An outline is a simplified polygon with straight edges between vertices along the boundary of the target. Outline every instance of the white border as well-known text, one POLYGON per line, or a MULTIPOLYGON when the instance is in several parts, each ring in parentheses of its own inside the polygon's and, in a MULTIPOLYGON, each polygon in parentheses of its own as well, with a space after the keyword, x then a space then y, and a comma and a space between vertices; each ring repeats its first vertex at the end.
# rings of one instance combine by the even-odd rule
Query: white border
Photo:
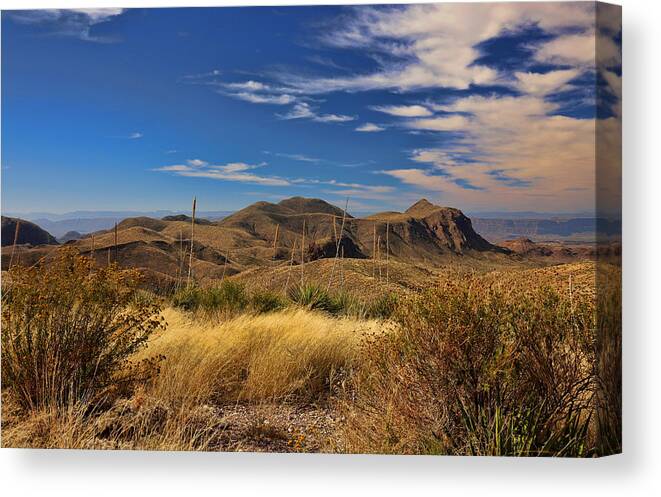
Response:
MULTIPOLYGON (((424 493, 455 495, 550 495, 661 495, 661 479, 655 470, 661 468, 660 399, 661 330, 658 287, 661 240, 658 227, 661 178, 659 92, 661 88, 658 50, 661 46, 660 3, 641 0, 623 0, 624 26, 624 316, 624 455, 595 460, 548 460, 483 458, 245 454, 122 452, 19 450, 0 450, 0 493, 7 495, 97 495, 237 495, 420 495, 424 493)), ((284 4, 275 0, 243 1, 120 0, 114 1, 75 0, 43 1, 0 0, 1 9, 59 7, 106 7, 272 5, 284 4)), ((312 1, 288 1, 288 5, 306 5, 312 1)), ((322 4, 343 4, 356 2, 329 0, 322 4)))

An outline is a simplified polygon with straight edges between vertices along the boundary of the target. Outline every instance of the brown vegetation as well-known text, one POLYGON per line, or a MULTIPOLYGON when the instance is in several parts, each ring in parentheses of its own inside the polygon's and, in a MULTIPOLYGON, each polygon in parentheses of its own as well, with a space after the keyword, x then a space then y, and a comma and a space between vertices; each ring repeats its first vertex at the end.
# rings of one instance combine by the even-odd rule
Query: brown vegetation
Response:
POLYGON ((160 220, 135 219, 118 224, 117 229, 68 243, 64 249, 15 247, 19 264, 3 272, 2 319, 2 446, 187 450, 321 451, 436 454, 592 456, 621 451, 621 323, 620 268, 598 261, 553 265, 492 249, 471 234, 470 221, 458 211, 419 201, 405 213, 386 213, 359 220, 324 202, 295 198, 277 204, 259 203, 217 224, 186 217, 160 220))

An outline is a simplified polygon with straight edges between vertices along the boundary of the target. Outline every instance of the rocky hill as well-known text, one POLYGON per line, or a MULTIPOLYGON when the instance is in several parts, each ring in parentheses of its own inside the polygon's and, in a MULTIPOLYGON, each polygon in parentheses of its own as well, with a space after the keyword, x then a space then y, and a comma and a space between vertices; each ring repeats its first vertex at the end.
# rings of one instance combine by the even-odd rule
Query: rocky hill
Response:
MULTIPOLYGON (((254 275, 263 270, 270 271, 276 268, 335 257, 339 240, 339 254, 346 259, 377 259, 431 267, 454 263, 462 259, 493 257, 505 257, 509 249, 493 245, 476 233, 469 218, 457 209, 435 205, 423 199, 417 202, 404 212, 386 212, 360 219, 323 200, 295 197, 277 203, 257 202, 219 221, 196 218, 193 248, 193 277, 202 282, 249 271, 254 275)), ((91 255, 100 263, 115 262, 123 266, 147 269, 156 280, 170 282, 187 276, 191 244, 191 218, 187 216, 170 216, 160 219, 142 216, 125 219, 117 225, 116 237, 114 228, 89 234, 67 243, 84 254, 91 255)), ((43 251, 33 253, 28 249, 21 249, 20 260, 28 263, 44 256, 43 251)))

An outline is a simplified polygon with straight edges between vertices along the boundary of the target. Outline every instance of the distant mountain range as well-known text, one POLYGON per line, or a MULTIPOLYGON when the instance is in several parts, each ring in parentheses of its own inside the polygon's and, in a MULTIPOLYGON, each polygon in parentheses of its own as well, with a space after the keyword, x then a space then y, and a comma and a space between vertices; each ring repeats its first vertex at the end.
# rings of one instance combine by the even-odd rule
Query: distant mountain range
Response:
MULTIPOLYGON (((143 268, 159 281, 173 281, 180 276, 187 260, 185 252, 192 250, 196 278, 214 280, 233 274, 265 267, 281 266, 285 269, 291 265, 340 256, 356 260, 387 258, 401 261, 435 265, 467 257, 506 256, 510 250, 491 244, 474 231, 470 220, 458 209, 434 205, 424 199, 417 202, 404 212, 384 212, 365 217, 355 217, 320 199, 293 197, 277 203, 257 202, 218 221, 210 221, 200 216, 197 220, 192 244, 190 219, 182 214, 159 218, 143 216, 128 217, 117 224, 117 236, 114 229, 100 230, 77 240, 78 233, 69 233, 67 244, 103 263, 113 259, 127 267, 143 268)), ((16 252, 16 259, 29 266, 53 253, 53 246, 39 245, 28 239, 16 252)))
POLYGON ((621 234, 621 220, 589 217, 582 217, 562 219, 504 218, 482 218, 472 217, 473 228, 490 241, 495 242, 523 237, 539 240, 556 239, 590 241, 599 237, 618 238, 621 234))
MULTIPOLYGON (((596 218, 589 213, 568 213, 556 212, 544 213, 531 211, 513 212, 472 212, 469 216, 476 232, 493 242, 524 237, 535 239, 575 239, 584 241, 595 237, 596 233, 610 237, 615 237, 621 233, 621 220, 615 219, 596 218)), ((91 211, 80 210, 63 213, 33 212, 21 214, 9 212, 5 215, 30 220, 60 240, 72 239, 73 232, 82 235, 109 229, 124 219, 137 217, 164 218, 168 219, 174 216, 191 215, 186 211, 159 210, 153 211, 91 211)), ((224 219, 237 211, 198 211, 196 217, 216 221, 224 219)), ((364 212, 353 212, 359 217, 369 217, 372 213, 364 212)))
MULTIPOLYGON (((156 211, 74 211, 60 214, 44 212, 35 212, 20 214, 15 213, 7 215, 14 217, 32 221, 59 239, 63 238, 68 232, 76 232, 82 235, 93 232, 112 228, 114 224, 131 217, 145 217, 160 218, 185 214, 190 214, 190 212, 163 210, 156 211)), ((229 215, 233 211, 199 211, 197 216, 211 220, 219 220, 229 215)))

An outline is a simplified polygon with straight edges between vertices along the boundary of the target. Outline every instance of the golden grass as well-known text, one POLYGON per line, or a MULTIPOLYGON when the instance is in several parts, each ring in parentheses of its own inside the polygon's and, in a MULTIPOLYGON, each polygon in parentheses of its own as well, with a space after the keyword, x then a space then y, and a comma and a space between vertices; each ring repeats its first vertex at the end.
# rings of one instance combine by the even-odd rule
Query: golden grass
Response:
MULTIPOLYGON (((446 293, 428 293, 408 309, 414 313, 393 331, 382 321, 341 318, 296 307, 260 315, 245 314, 225 319, 197 315, 169 308, 162 312, 168 326, 151 336, 147 348, 140 351, 134 359, 163 355, 159 375, 141 385, 131 396, 94 408, 85 404, 30 412, 20 411, 7 388, 2 392, 3 447, 111 448, 165 450, 239 450, 265 434, 256 433, 271 427, 249 409, 269 407, 281 413, 290 408, 317 407, 338 413, 338 431, 327 436, 334 450, 353 452, 442 453, 524 453, 519 446, 501 451, 501 439, 509 443, 519 438, 498 436, 493 445, 491 425, 523 402, 516 395, 505 404, 496 402, 497 411, 481 409, 469 420, 482 446, 465 436, 464 411, 449 409, 456 394, 439 394, 437 387, 446 389, 450 371, 459 384, 466 381, 463 371, 445 367, 450 353, 473 353, 476 372, 498 364, 491 349, 464 351, 465 333, 478 344, 493 330, 509 330, 515 321, 490 298, 475 297, 475 308, 463 309, 463 293, 453 300, 458 308, 440 312, 437 308, 448 303, 446 293), (236 431, 236 422, 231 414, 232 408, 247 408, 248 424, 255 424, 255 434, 236 431), (448 414, 454 419, 450 433, 437 440, 448 414), (419 315, 423 308, 437 312, 428 324, 419 315), (438 348, 441 336, 449 346, 438 348), (485 315, 494 325, 485 324, 485 315)), ((499 294, 507 305, 528 297, 542 305, 530 291, 537 286, 553 287, 563 301, 573 299, 568 312, 566 305, 547 305, 529 316, 548 316, 548 329, 558 329, 554 316, 561 311, 574 316, 576 301, 593 296, 595 264, 585 263, 515 271, 440 270, 408 276, 431 284, 475 278, 476 289, 499 294)), ((306 263, 306 275, 327 283, 331 260, 306 263)), ((370 261, 351 260, 357 278, 374 288, 370 261)), ((570 342, 552 345, 554 365, 570 359, 561 350, 578 337, 569 333, 570 342)), ((399 280, 406 267, 391 262, 391 279, 399 280)), ((490 383, 501 385, 489 374, 476 383, 480 388, 490 383)), ((527 330, 528 314, 522 313, 516 328, 527 330)), ((273 281, 263 277, 248 279, 267 287, 273 281)), ((278 287, 287 273, 272 269, 268 273, 279 277, 278 287)), ((618 370, 611 375, 617 392, 618 370)), ((608 390, 602 396, 617 407, 618 399, 605 398, 608 390)), ((347 286, 353 289, 354 282, 347 273, 347 286)), ((609 421, 610 412, 604 407, 604 418, 609 421)), ((519 376, 512 385, 523 385, 519 376)), ((617 447, 617 432, 611 445, 617 447)))
POLYGON ((333 318, 324 314, 298 309, 254 316, 245 314, 225 322, 201 321, 174 309, 166 309, 163 313, 168 325, 134 359, 164 355, 159 375, 139 388, 130 398, 115 401, 111 407, 98 410, 82 403, 58 409, 44 409, 27 413, 20 411, 10 392, 3 391, 3 447, 181 450, 215 450, 223 434, 223 418, 214 406, 246 402, 321 402, 347 375, 354 362, 363 333, 380 330, 380 322, 333 318))
POLYGON ((212 321, 201 322, 173 309, 163 312, 168 325, 166 330, 151 342, 145 354, 161 354, 165 356, 160 375, 149 388, 151 394, 171 404, 195 404, 213 399, 227 401, 286 400, 296 398, 314 400, 328 392, 336 379, 352 366, 357 345, 363 333, 375 331, 379 326, 377 321, 358 321, 350 319, 334 319, 324 314, 298 309, 256 316, 242 315, 220 324, 212 321))

